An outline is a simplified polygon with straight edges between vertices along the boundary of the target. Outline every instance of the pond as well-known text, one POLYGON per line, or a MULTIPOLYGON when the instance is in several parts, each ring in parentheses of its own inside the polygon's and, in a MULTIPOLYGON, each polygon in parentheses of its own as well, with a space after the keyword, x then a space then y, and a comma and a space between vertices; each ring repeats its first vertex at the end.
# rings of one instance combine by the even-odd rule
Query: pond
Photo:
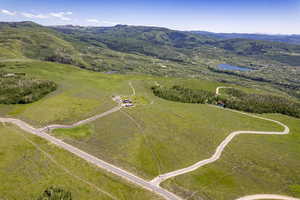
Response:
POLYGON ((219 69, 226 70, 241 71, 252 71, 253 69, 245 67, 237 66, 226 64, 219 64, 218 67, 219 69))

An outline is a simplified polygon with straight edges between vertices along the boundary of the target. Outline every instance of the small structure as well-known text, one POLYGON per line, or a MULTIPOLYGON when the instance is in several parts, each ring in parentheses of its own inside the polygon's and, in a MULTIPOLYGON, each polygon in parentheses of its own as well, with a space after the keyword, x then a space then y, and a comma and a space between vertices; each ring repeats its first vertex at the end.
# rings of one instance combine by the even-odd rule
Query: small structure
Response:
POLYGON ((125 105, 124 103, 125 107, 131 107, 135 106, 131 103, 126 103, 125 105))
POLYGON ((122 101, 124 102, 122 103, 127 104, 132 104, 132 101, 128 99, 126 99, 122 101))
POLYGON ((218 101, 217 104, 217 106, 224 108, 225 107, 225 103, 222 101, 218 101))

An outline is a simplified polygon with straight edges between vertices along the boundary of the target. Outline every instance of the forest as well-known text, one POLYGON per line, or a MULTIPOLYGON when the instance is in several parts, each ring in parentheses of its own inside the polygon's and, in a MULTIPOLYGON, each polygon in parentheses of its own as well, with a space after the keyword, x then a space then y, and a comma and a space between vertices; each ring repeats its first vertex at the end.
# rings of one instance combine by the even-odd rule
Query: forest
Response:
POLYGON ((248 112, 257 113, 278 113, 287 115, 300 118, 300 103, 294 101, 283 97, 273 95, 255 94, 249 94, 237 89, 231 88, 226 89, 226 93, 228 97, 224 99, 225 105, 229 108, 248 112))
POLYGON ((156 86, 152 87, 153 93, 157 96, 168 100, 181 102, 186 103, 190 103, 205 104, 203 103, 214 104, 218 102, 219 97, 215 96, 216 95, 212 92, 206 91, 207 90, 185 88, 185 87, 177 85, 175 85, 170 88, 160 86, 156 86))
POLYGON ((0 75, 0 86, 1 84, 0 93, 0 104, 24 104, 31 103, 40 99, 52 91, 56 90, 57 86, 54 82, 46 80, 40 80, 27 77, 24 74, 8 73, 1 72, 0 75))

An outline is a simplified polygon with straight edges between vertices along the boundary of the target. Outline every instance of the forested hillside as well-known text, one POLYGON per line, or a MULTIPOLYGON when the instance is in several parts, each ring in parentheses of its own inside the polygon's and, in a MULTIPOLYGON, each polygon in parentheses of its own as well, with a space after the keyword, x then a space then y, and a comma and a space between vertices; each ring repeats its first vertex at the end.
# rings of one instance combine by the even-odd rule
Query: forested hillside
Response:
POLYGON ((284 43, 245 39, 221 39, 208 35, 200 35, 195 33, 171 30, 166 28, 119 25, 112 27, 94 27, 64 26, 46 27, 30 22, 7 23, 3 22, 0 25, 0 59, 35 59, 73 65, 91 70, 112 73, 140 73, 163 76, 203 78, 220 81, 234 82, 238 80, 239 84, 258 84, 264 87, 273 87, 300 98, 300 91, 296 88, 300 88, 300 46, 284 43), (247 72, 223 71, 216 66, 221 63, 229 63, 249 67, 254 70, 247 72))
POLYGON ((262 40, 276 42, 283 42, 291 44, 295 44, 299 45, 300 43, 300 35, 279 35, 261 34, 257 34, 237 33, 216 33, 204 31, 192 31, 190 32, 198 34, 200 35, 212 37, 220 39, 232 39, 241 38, 245 39, 262 40))

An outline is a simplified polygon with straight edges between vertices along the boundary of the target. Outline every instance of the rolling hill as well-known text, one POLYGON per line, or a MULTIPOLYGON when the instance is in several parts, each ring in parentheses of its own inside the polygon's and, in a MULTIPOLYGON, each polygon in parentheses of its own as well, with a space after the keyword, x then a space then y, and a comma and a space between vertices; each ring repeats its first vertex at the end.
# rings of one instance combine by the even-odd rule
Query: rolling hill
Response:
MULTIPOLYGON (((211 199, 230 200, 239 198, 244 195, 263 193, 278 193, 300 198, 299 187, 300 152, 299 133, 299 119, 276 113, 251 115, 207 104, 192 104, 185 100, 181 102, 168 100, 155 95, 152 90, 153 86, 161 86, 169 89, 175 85, 184 86, 184 93, 178 92, 179 97, 193 99, 202 94, 206 94, 210 97, 216 97, 216 89, 220 86, 236 88, 247 98, 253 95, 259 99, 265 96, 278 98, 283 101, 299 102, 299 67, 283 60, 272 59, 272 56, 297 56, 300 46, 275 42, 244 39, 219 39, 190 33, 154 27, 141 27, 120 25, 113 27, 89 27, 67 26, 46 27, 30 22, 0 23, 0 75, 4 75, 1 83, 14 90, 1 90, 5 94, 24 89, 23 96, 29 95, 28 88, 37 88, 42 95, 32 102, 24 104, 0 104, 0 117, 12 120, 18 119, 31 125, 36 129, 25 126, 25 130, 35 130, 47 137, 54 136, 60 141, 77 148, 86 153, 142 178, 147 184, 153 184, 150 180, 166 173, 190 166, 213 155, 219 145, 234 133, 244 129, 249 134, 234 138, 217 161, 188 173, 170 179, 162 183, 161 187, 166 188, 184 199, 211 199), (115 100, 119 99, 131 99, 135 106, 122 108, 82 125, 65 127, 56 124, 68 125, 84 121, 121 106, 115 100), (219 63, 228 63, 249 67, 253 71, 244 72, 228 71, 217 68, 219 63), (288 135, 288 128, 281 135, 282 125, 271 120, 263 120, 261 116, 277 120, 288 125, 291 131, 288 135), (44 93, 44 84, 50 84, 56 87, 44 93), (4 77, 9 74, 22 75, 22 78, 16 77, 4 77), (62 128, 51 131, 51 124, 62 128), (249 135, 258 131, 268 135, 249 135)), ((5 121, 0 127, 0 178, 5 183, 0 186, 0 198, 9 199, 35 199, 47 188, 53 185, 61 187, 71 192, 75 199, 161 199, 152 192, 147 191, 96 167, 45 140, 23 131, 5 121)))
POLYGON ((218 33, 203 31, 192 31, 190 32, 205 36, 212 37, 220 39, 236 39, 238 38, 243 39, 247 39, 260 40, 278 42, 282 42, 286 43, 299 45, 300 43, 300 35, 280 35, 272 34, 274 35, 266 34, 257 34, 237 33, 218 33))
POLYGON ((0 59, 36 59, 74 65, 91 70, 113 73, 143 73, 163 76, 186 77, 200 77, 205 76, 209 79, 230 82, 237 80, 241 83, 255 82, 259 84, 268 85, 287 92, 295 97, 299 97, 298 89, 300 85, 298 77, 300 73, 300 46, 291 44, 247 39, 226 39, 221 40, 208 35, 199 35, 194 33, 172 30, 164 28, 120 25, 112 27, 96 27, 62 26, 46 27, 30 22, 7 23, 3 22, 0 25, 0 59), (216 66, 221 63, 228 63, 253 68, 251 72, 242 72, 222 71, 216 66))

